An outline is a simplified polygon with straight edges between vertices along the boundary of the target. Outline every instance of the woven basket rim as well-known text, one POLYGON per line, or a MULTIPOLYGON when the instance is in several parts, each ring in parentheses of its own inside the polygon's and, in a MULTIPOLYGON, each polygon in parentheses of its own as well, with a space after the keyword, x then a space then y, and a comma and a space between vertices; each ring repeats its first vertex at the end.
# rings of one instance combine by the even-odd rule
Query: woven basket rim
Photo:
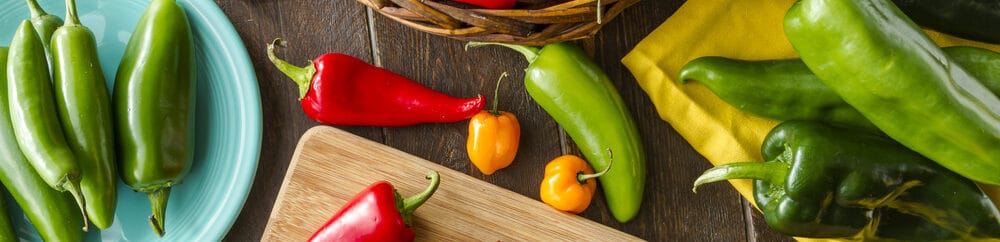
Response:
POLYGON ((498 9, 464 8, 439 2, 424 0, 355 0, 394 21, 423 32, 465 41, 495 42, 528 45, 541 45, 557 42, 583 39, 593 37, 603 26, 617 17, 627 8, 641 0, 571 0, 534 9, 498 9), (601 5, 601 23, 597 23, 598 15, 598 1, 601 5))

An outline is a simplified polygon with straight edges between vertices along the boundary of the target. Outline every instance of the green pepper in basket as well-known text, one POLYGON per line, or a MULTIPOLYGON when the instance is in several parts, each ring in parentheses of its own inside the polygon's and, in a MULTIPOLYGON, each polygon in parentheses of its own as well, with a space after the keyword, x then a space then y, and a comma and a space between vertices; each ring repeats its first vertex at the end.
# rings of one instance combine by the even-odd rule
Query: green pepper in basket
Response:
MULTIPOLYGON (((682 84, 693 80, 702 84, 727 103, 743 111, 759 116, 782 121, 789 120, 812 120, 853 126, 876 130, 875 126, 812 73, 800 59, 764 60, 752 61, 713 56, 706 56, 690 61, 681 68, 678 79, 682 84)), ((976 47, 956 46, 943 48, 944 52, 958 64, 967 70, 995 94, 1000 94, 1000 53, 976 47)))
POLYGON ((195 96, 196 81, 193 37, 185 11, 173 0, 155 0, 147 7, 129 41, 118 69, 112 97, 117 129, 118 156, 122 181, 134 190, 146 193, 151 203, 152 211, 149 221, 155 233, 161 237, 164 233, 166 208, 169 194, 173 186, 181 182, 191 168, 194 154, 195 96))
POLYGON ((769 226, 782 233, 793 236, 820 238, 889 239, 908 241, 970 240, 988 238, 1000 238, 1000 213, 991 201, 975 183, 948 170, 886 137, 864 131, 836 127, 817 122, 799 121, 786 121, 773 128, 765 139, 761 149, 766 162, 737 162, 708 169, 695 183, 695 187, 707 183, 731 179, 754 179, 753 194, 756 203, 769 226))
POLYGON ((784 29, 788 38, 804 62, 823 82, 886 134, 907 147, 970 179, 1000 186, 1000 98, 992 93, 977 79, 948 56, 888 0, 803 0, 794 4, 784 18, 784 29))
POLYGON ((493 44, 515 49, 528 59, 529 64, 525 71, 525 87, 528 93, 569 135, 595 170, 604 170, 609 164, 611 156, 606 149, 614 150, 615 166, 598 179, 612 214, 620 223, 630 221, 638 212, 642 201, 646 172, 644 147, 635 122, 613 83, 598 65, 591 60, 580 47, 570 42, 548 44, 541 48, 495 43, 469 43, 468 47, 493 44))

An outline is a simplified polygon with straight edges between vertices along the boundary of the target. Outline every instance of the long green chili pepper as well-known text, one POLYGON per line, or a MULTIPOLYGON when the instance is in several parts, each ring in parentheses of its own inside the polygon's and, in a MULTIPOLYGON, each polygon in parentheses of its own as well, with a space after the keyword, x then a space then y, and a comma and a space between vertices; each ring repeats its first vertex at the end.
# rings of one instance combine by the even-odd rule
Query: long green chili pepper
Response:
MULTIPOLYGON (((869 120, 842 99, 838 94, 828 87, 799 59, 765 60, 753 61, 732 59, 714 56, 706 56, 690 61, 681 68, 678 79, 682 84, 692 80, 701 83, 724 101, 741 110, 754 115, 777 120, 811 120, 848 125, 873 130, 877 129, 869 120)), ((980 48, 963 46, 943 47, 944 52, 994 93, 1000 95, 1000 53, 980 48)))
POLYGON ((29 20, 23 20, 10 43, 7 67, 7 89, 12 127, 20 148, 24 155, 49 186, 59 191, 68 191, 76 200, 84 221, 83 230, 87 230, 89 225, 86 214, 85 201, 81 193, 80 182, 81 176, 80 167, 72 150, 67 143, 60 124, 48 69, 48 64, 43 45, 29 20))
POLYGON ((919 28, 888 0, 804 0, 794 3, 784 18, 784 29, 787 37, 806 65, 826 84, 886 134, 909 148, 970 179, 989 184, 1000 185, 1000 148, 1000 98, 992 93, 978 80, 949 57, 919 28))
POLYGON ((69 144, 78 159, 82 173, 81 188, 87 204, 86 209, 90 221, 101 230, 107 228, 113 223, 117 198, 117 175, 115 166, 113 121, 109 95, 106 82, 98 57, 96 43, 92 32, 79 21, 74 0, 66 0, 66 23, 52 35, 51 44, 53 59, 53 79, 61 124, 69 144))
POLYGON ((532 47, 492 43, 469 43, 468 47, 492 44, 504 46, 518 51, 528 59, 529 64, 525 71, 525 87, 529 94, 570 136, 595 170, 604 170, 608 165, 610 158, 607 149, 614 150, 615 166, 611 167, 609 172, 599 179, 612 214, 619 222, 628 222, 638 213, 642 200, 646 175, 645 152, 636 124, 627 107, 609 78, 583 51, 580 47, 570 42, 563 42, 544 46, 540 49, 532 47))
POLYGON ((29 9, 31 16, 30 20, 33 26, 34 27, 43 43, 46 52, 50 52, 50 45, 49 41, 52 35, 56 30, 59 27, 63 24, 63 20, 57 16, 49 14, 38 4, 36 0, 26 0, 26 3, 29 9))
POLYGON ((152 205, 152 215, 149 219, 153 230, 160 236, 164 235, 164 218, 168 197, 172 186, 180 183, 191 167, 194 153, 195 67, 193 36, 184 10, 173 0, 155 0, 147 7, 129 41, 119 66, 113 92, 113 99, 117 129, 118 156, 122 180, 134 190, 146 193, 152 205))
MULTIPOLYGON (((71 196, 53 189, 48 185, 22 153, 17 142, 11 122, 8 103, 7 80, 7 75, 0 75, 0 180, 12 196, 41 237, 44 241, 83 241, 83 232, 79 228, 83 225, 81 215, 71 196)), ((0 68, 6 72, 8 52, 6 48, 0 48, 0 68)))

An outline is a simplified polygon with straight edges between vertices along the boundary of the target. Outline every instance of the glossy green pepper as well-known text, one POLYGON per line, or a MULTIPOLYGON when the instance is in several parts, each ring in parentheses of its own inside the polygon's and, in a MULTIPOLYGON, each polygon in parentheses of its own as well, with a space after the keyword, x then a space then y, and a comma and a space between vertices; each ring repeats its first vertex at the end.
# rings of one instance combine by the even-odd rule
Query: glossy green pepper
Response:
POLYGON ((784 18, 785 34, 804 62, 823 82, 886 134, 909 148, 970 179, 989 184, 1000 185, 1000 148, 1000 99, 986 88, 983 84, 950 58, 897 8, 888 0, 805 0, 794 3, 784 18))
MULTIPOLYGON (((30 20, 39 37, 43 42, 44 48, 48 54, 50 50, 50 40, 53 33, 63 24, 63 20, 57 16, 49 14, 38 4, 36 0, 26 0, 26 3, 29 9, 31 17, 30 20)), ((47 54, 48 58, 52 56, 47 54)))
POLYGON ((695 188, 706 183, 731 179, 754 179, 753 196, 768 225, 778 231, 787 235, 816 238, 848 238, 866 240, 888 239, 906 241, 971 240, 989 238, 1000 239, 1000 211, 975 183, 902 146, 887 137, 858 129, 841 128, 817 122, 801 121, 786 121, 773 128, 766 137, 761 149, 765 162, 737 162, 711 168, 696 180, 695 188))
POLYGON ((191 168, 194 153, 195 97, 195 61, 193 36, 185 11, 173 0, 154 0, 147 7, 130 39, 118 68, 113 90, 113 103, 116 122, 119 166, 122 180, 134 190, 146 193, 151 203, 152 211, 149 221, 155 233, 161 237, 164 233, 164 218, 169 194, 173 186, 180 183, 191 168))
POLYGON ((623 223, 632 220, 639 211, 643 196, 646 173, 645 152, 635 121, 611 80, 583 51, 580 47, 570 42, 548 44, 541 48, 495 43, 469 43, 468 47, 491 44, 504 46, 518 51, 528 59, 529 64, 525 71, 525 87, 528 93, 569 135, 595 170, 605 170, 610 160, 608 149, 613 150, 615 163, 609 172, 599 178, 608 206, 616 220, 623 223))
POLYGON ((43 45, 29 20, 24 20, 15 33, 10 46, 7 59, 7 90, 11 123, 20 149, 24 155, 49 186, 59 191, 67 191, 73 195, 83 216, 84 231, 88 229, 89 224, 86 217, 85 203, 80 186, 81 174, 78 162, 72 150, 67 143, 60 124, 49 74, 48 64, 43 45))
POLYGON ((53 61, 53 78, 60 121, 68 142, 76 156, 83 174, 80 184, 84 198, 87 202, 86 209, 90 221, 100 229, 106 229, 113 223, 117 198, 117 176, 115 164, 113 120, 107 84, 98 58, 96 42, 91 31, 80 23, 76 13, 75 0, 66 0, 67 11, 65 24, 57 29, 51 39, 51 50, 53 61))
MULTIPOLYGON (((764 60, 753 61, 732 59, 723 57, 707 56, 690 61, 681 68, 678 80, 682 83, 694 80, 702 84, 726 102, 743 111, 759 116, 782 121, 789 120, 813 120, 848 125, 876 130, 875 126, 812 73, 800 59, 764 60)), ((956 46, 943 48, 946 54, 977 78, 995 94, 1000 94, 1000 53, 976 47, 956 46)))
MULTIPOLYGON (((34 169, 32 165, 22 153, 18 145, 11 122, 8 104, 7 81, 7 75, 0 75, 0 119, 0 181, 10 193, 43 240, 48 241, 83 241, 83 231, 79 228, 83 227, 81 215, 72 198, 66 194, 52 189, 34 169)), ((8 53, 7 48, 0 47, 0 69, 6 70, 8 53)))

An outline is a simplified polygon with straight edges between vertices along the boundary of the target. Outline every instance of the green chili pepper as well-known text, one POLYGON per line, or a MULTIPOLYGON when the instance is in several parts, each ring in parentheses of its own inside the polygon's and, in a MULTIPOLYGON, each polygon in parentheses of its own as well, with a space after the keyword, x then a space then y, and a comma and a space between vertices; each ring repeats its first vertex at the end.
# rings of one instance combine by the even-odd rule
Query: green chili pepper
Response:
POLYGON ((152 214, 149 219, 154 231, 161 237, 164 232, 164 218, 168 197, 172 186, 180 183, 191 167, 194 150, 195 64, 192 33, 184 10, 173 0, 155 0, 147 7, 129 41, 118 69, 113 92, 113 103, 116 116, 118 155, 122 180, 134 190, 146 193, 151 202, 152 214))
MULTIPOLYGON (((83 226, 81 216, 71 197, 64 193, 52 189, 34 169, 32 165, 22 153, 18 145, 11 122, 8 103, 7 80, 7 75, 0 75, 0 120, 0 180, 10 193, 43 240, 48 241, 82 241, 83 233, 79 228, 83 226)), ((0 69, 6 70, 8 53, 7 48, 0 47, 0 69)))
POLYGON ((636 125, 631 114, 608 76, 576 45, 570 42, 564 42, 547 45, 541 48, 495 43, 469 43, 468 47, 492 44, 504 46, 518 51, 528 59, 529 64, 525 71, 525 87, 528 93, 570 136, 595 170, 604 170, 610 161, 608 149, 614 150, 615 166, 599 180, 612 215, 620 222, 624 223, 632 219, 638 212, 642 201, 646 172, 644 148, 636 125))
POLYGON ((980 188, 973 182, 904 147, 885 136, 852 129, 841 128, 810 121, 785 121, 774 128, 767 136, 761 149, 766 162, 738 162, 711 168, 696 180, 695 188, 702 184, 730 179, 754 179, 753 193, 755 201, 769 226, 786 235, 819 238, 849 238, 866 240, 889 239, 904 241, 970 240, 988 238, 1000 238, 1000 212, 980 188))
POLYGON ((117 176, 114 157, 114 134, 110 100, 104 75, 98 58, 96 42, 91 31, 80 23, 76 13, 75 0, 66 0, 67 11, 65 24, 52 35, 51 44, 53 59, 53 69, 56 100, 62 126, 69 144, 78 159, 83 174, 80 184, 84 198, 87 202, 86 210, 90 221, 101 230, 107 228, 113 223, 117 198, 117 176))
POLYGON ((49 41, 52 35, 56 30, 59 27, 63 24, 63 20, 57 16, 48 14, 37 2, 36 0, 26 0, 31 16, 30 20, 42 42, 47 53, 50 49, 50 45, 49 41))
POLYGON ((7 67, 7 90, 9 101, 11 123, 20 148, 24 155, 49 186, 59 191, 68 191, 76 200, 84 221, 83 230, 87 230, 89 225, 86 214, 85 201, 81 194, 80 183, 81 176, 76 157, 67 143, 60 125, 43 45, 29 20, 24 20, 20 25, 10 44, 7 67))
MULTIPOLYGON (((698 81, 726 102, 743 111, 762 117, 779 120, 813 120, 848 125, 876 130, 875 126, 812 73, 800 59, 767 60, 753 61, 730 59, 723 57, 708 56, 695 59, 684 65, 679 72, 678 80, 682 83, 692 80, 698 81)), ((980 80, 995 94, 1000 94, 1000 53, 981 48, 957 46, 942 48, 956 62, 980 80)))
POLYGON ((808 67, 826 84, 886 134, 913 150, 966 177, 984 183, 1000 185, 1000 148, 1000 99, 967 71, 958 65, 888 0, 804 0, 795 3, 785 16, 784 29, 788 38, 808 67))

